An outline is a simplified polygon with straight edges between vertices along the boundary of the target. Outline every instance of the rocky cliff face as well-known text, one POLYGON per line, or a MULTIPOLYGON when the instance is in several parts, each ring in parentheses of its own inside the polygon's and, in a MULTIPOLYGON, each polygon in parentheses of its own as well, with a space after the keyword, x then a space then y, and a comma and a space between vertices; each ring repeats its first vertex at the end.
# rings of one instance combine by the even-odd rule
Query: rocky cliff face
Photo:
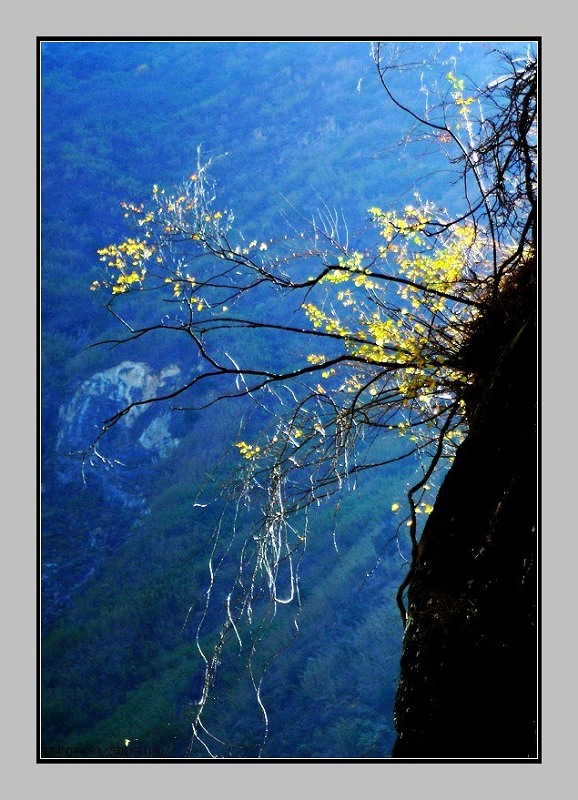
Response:
MULTIPOLYGON (((155 398, 174 387, 180 375, 179 367, 171 365, 155 373, 147 364, 140 362, 124 361, 113 368, 97 373, 81 385, 69 401, 61 406, 59 417, 59 433, 56 448, 63 453, 85 450, 98 433, 103 422, 131 403, 155 398)), ((179 442, 170 432, 170 413, 151 404, 134 407, 111 432, 106 447, 118 461, 130 453, 135 459, 135 442, 137 443, 136 456, 139 460, 145 453, 152 458, 166 456, 179 442)))
POLYGON ((124 361, 109 369, 98 373, 82 383, 60 409, 55 451, 51 460, 55 473, 48 482, 51 495, 44 497, 42 536, 42 614, 44 622, 49 620, 97 573, 110 552, 121 546, 142 514, 146 513, 145 481, 153 478, 155 465, 170 455, 179 444, 178 421, 165 405, 153 403, 135 407, 114 426, 99 445, 97 455, 86 454, 105 421, 132 402, 157 398, 177 387, 182 379, 180 368, 171 364, 157 372, 143 362, 124 361))
POLYGON ((508 302, 487 314, 464 357, 476 360, 477 379, 469 403, 471 411, 470 430, 440 490, 434 509, 424 531, 408 596, 408 623, 405 633, 395 715, 398 736, 392 755, 399 758, 527 759, 537 757, 538 692, 537 683, 538 644, 537 637, 537 355, 535 287, 531 264, 527 275, 511 290, 508 302))

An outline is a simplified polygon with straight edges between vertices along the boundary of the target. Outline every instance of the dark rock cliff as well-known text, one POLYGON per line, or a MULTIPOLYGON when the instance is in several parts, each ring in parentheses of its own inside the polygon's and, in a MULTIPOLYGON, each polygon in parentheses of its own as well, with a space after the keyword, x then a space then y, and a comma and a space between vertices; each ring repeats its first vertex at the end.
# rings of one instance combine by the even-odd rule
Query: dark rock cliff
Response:
POLYGON ((466 398, 470 415, 470 429, 442 486, 433 511, 424 530, 408 593, 408 616, 395 709, 398 737, 392 753, 393 758, 496 759, 537 758, 538 695, 537 678, 538 648, 537 625, 538 574, 537 494, 537 320, 535 262, 531 260, 478 322, 462 355, 475 375, 470 396, 466 398))

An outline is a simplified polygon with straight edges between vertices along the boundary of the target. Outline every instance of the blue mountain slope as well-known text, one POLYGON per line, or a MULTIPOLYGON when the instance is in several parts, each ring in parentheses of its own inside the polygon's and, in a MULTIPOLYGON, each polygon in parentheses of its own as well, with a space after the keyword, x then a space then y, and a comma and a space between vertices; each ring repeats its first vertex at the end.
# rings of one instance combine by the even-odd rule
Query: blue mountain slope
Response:
MULTIPOLYGON (((85 756, 87 747, 118 747, 118 756, 141 757, 151 751, 121 750, 126 741, 160 749, 166 757, 182 757, 187 751, 203 666, 194 641, 208 586, 207 553, 225 504, 221 490, 234 468, 231 448, 242 423, 250 430, 263 422, 249 403, 217 405, 207 411, 168 415, 166 407, 152 406, 101 444, 91 464, 82 458, 105 418, 119 410, 127 399, 159 393, 176 376, 193 374, 196 367, 189 348, 167 335, 119 346, 90 347, 124 332, 89 286, 102 275, 96 251, 124 234, 121 202, 141 202, 154 184, 171 187, 196 168, 197 148, 217 157, 215 172, 223 202, 235 211, 237 227, 249 239, 284 234, 290 218, 301 224, 324 205, 344 216, 353 237, 365 226, 369 206, 397 207, 411 200, 416 190, 448 207, 460 196, 437 141, 418 145, 428 168, 416 171, 415 151, 399 143, 408 127, 407 118, 388 103, 369 54, 369 42, 70 42, 41 43, 42 356, 43 584, 42 743, 46 754, 85 756)), ((402 630, 393 599, 404 570, 404 554, 395 546, 395 519, 388 510, 402 495, 414 464, 368 479, 346 497, 336 518, 334 506, 320 512, 302 568, 303 608, 278 614, 256 658, 268 724, 257 701, 244 653, 234 651, 223 663, 208 721, 227 743, 222 754, 235 757, 386 758, 395 739, 391 718, 402 630), (337 519, 336 549, 331 537, 337 519), (294 637, 296 612, 300 634, 294 637)), ((483 42, 466 52, 453 43, 443 45, 438 60, 477 78, 485 75, 488 48, 483 42)), ((200 637, 207 648, 214 638, 233 567, 228 561, 200 637)), ((250 344, 273 362, 287 348, 281 336, 250 344)), ((420 100, 420 82, 400 72, 396 77, 401 97, 420 100)), ((399 59, 424 60, 434 44, 405 45, 399 59)), ((209 388, 196 399, 211 400, 209 388)), ((249 513, 241 525, 255 523, 249 513)))

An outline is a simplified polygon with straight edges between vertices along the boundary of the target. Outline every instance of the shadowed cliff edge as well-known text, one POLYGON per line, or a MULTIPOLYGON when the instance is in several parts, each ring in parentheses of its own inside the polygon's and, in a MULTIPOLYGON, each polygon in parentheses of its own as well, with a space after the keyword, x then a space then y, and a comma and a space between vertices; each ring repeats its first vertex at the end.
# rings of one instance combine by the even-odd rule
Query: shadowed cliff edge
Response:
POLYGON ((395 708, 398 736, 391 755, 395 758, 525 759, 537 757, 538 694, 537 679, 538 642, 537 637, 537 320, 535 258, 528 258, 514 278, 510 279, 484 315, 477 320, 461 356, 475 378, 466 399, 470 429, 443 484, 421 540, 408 591, 408 615, 395 708))

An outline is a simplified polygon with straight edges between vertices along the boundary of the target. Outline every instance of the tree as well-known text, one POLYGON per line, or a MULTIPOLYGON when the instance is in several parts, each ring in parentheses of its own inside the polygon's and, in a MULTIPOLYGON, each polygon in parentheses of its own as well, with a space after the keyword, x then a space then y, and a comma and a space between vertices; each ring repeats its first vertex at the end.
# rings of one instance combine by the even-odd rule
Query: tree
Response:
MULTIPOLYGON (((124 334, 106 344, 118 346, 162 330, 184 338, 192 346, 194 367, 185 383, 167 395, 131 403, 106 422, 86 458, 101 457, 101 441, 109 429, 136 407, 151 402, 170 402, 175 409, 202 408, 229 398, 251 397, 268 421, 258 438, 235 442, 243 469, 237 487, 237 499, 256 498, 262 512, 258 529, 252 528, 242 546, 237 576, 226 600, 226 617, 212 655, 205 656, 206 676, 192 735, 213 756, 210 735, 201 721, 224 645, 230 638, 240 640, 249 631, 251 653, 278 606, 299 600, 298 556, 307 543, 307 509, 343 490, 365 470, 385 467, 402 459, 417 459, 418 475, 406 494, 406 514, 397 530, 407 527, 410 543, 409 566, 397 596, 404 627, 409 623, 405 594, 415 575, 423 521, 435 507, 435 486, 465 437, 479 406, 485 365, 502 357, 504 343, 492 338, 492 322, 507 315, 513 329, 520 322, 513 306, 519 285, 536 284, 537 208, 537 59, 530 50, 519 55, 500 54, 502 70, 482 88, 446 69, 439 84, 423 84, 425 108, 417 110, 398 98, 391 84, 397 69, 406 68, 384 44, 373 45, 373 60, 386 95, 412 122, 405 142, 418 142, 444 157, 462 186, 462 209, 452 214, 418 195, 401 209, 369 208, 367 229, 353 237, 343 217, 325 205, 308 221, 293 208, 286 233, 276 237, 247 237, 236 231, 233 211, 220 201, 212 171, 215 160, 198 151, 197 169, 175 191, 153 186, 151 201, 120 203, 134 234, 99 250, 105 275, 91 287, 108 293, 106 307, 124 328, 124 334), (257 343, 270 334, 283 333, 286 352, 273 358, 257 343), (380 445, 389 434, 402 437, 403 451, 385 455, 380 445), (266 594, 270 604, 258 625, 253 618, 255 602, 266 594)), ((258 676, 250 675, 266 723, 258 676)), ((402 498, 390 510, 402 512, 402 498)))

